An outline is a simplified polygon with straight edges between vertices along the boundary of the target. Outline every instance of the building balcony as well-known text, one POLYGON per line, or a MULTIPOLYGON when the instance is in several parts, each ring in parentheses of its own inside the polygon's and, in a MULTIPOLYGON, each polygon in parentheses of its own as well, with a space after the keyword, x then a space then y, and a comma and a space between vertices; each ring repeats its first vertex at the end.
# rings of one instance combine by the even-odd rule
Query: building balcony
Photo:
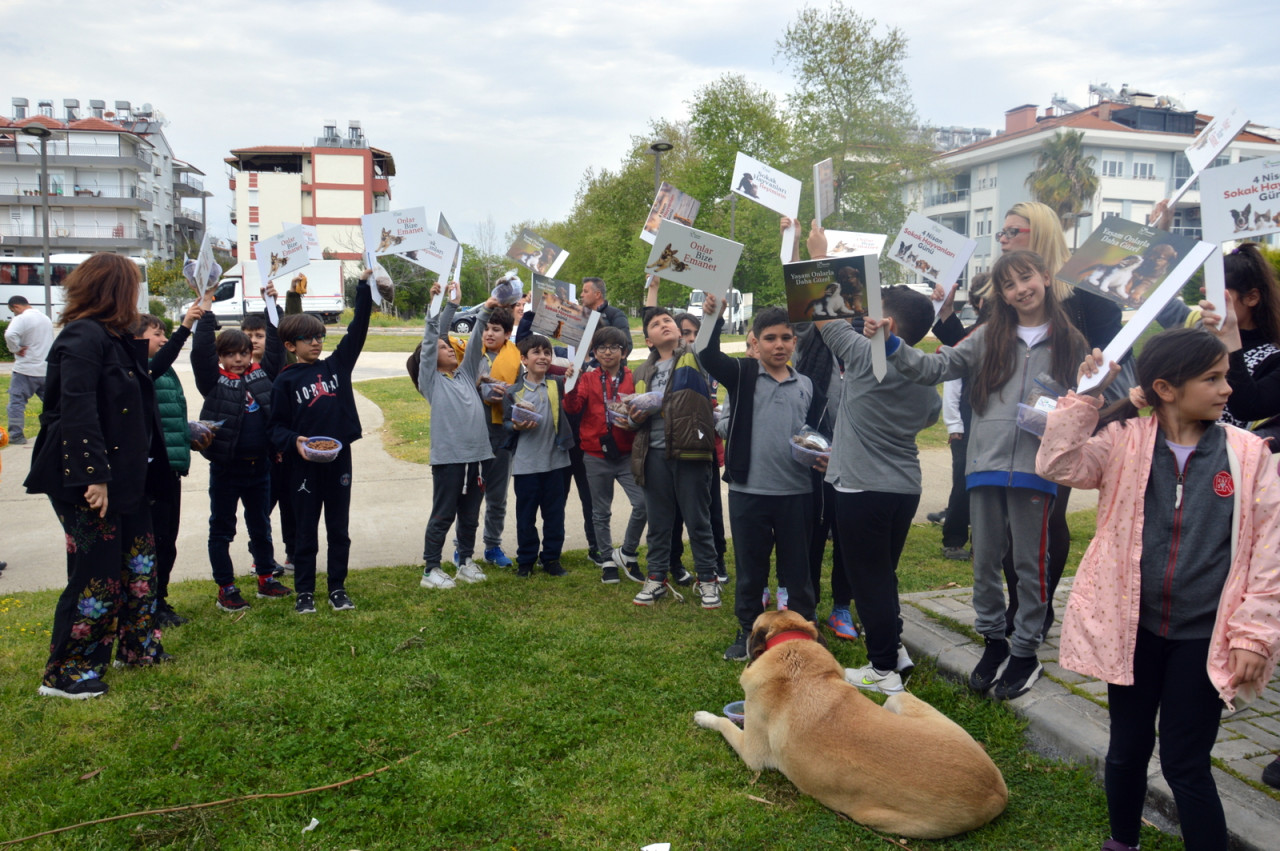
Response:
POLYGON ((180 206, 174 208, 174 216, 175 222, 180 222, 190 223, 199 226, 203 226, 204 221, 204 217, 201 212, 180 206))
POLYGON ((205 193, 203 181, 191 174, 186 172, 175 174, 173 185, 174 195, 181 197, 203 197, 205 193))
MULTIPOLYGON (((149 211, 153 204, 138 187, 84 187, 76 185, 68 189, 65 185, 54 185, 49 192, 50 204, 55 206, 126 208, 149 211)), ((34 182, 16 182, 0 182, 0 204, 32 206, 39 206, 42 202, 39 184, 34 182)))
MULTIPOLYGON (((152 238, 148 231, 135 225, 50 225, 50 246, 68 251, 74 249, 152 248, 152 238)), ((0 237, 9 246, 40 248, 42 244, 42 226, 16 223, 0 223, 0 237)))
POLYGON ((970 189, 953 189, 925 196, 924 203, 924 207, 931 207, 955 204, 967 203, 969 198, 970 189))
POLYGON ((1170 232, 1174 234, 1189 237, 1198 240, 1202 239, 1202 229, 1199 227, 1171 227, 1170 232))

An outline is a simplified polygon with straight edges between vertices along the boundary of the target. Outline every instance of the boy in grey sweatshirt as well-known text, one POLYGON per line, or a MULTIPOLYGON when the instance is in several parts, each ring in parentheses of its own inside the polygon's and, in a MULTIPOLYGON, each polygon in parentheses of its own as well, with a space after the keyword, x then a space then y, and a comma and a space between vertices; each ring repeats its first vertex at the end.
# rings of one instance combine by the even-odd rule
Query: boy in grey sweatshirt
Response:
MULTIPOLYGON (((472 559, 483 491, 480 463, 493 457, 486 424, 488 412, 476 388, 484 349, 481 337, 497 300, 490 296, 480 311, 460 365, 446 332, 442 337, 440 328, 449 328, 460 298, 460 284, 451 281, 452 297, 437 316, 427 318, 418 375, 418 389, 431 406, 430 424, 431 436, 430 457, 433 485, 433 506, 425 532, 423 588, 455 588, 455 580, 441 569, 442 551, 449 528, 457 521, 457 578, 473 584, 487 578, 472 559)), ((433 297, 441 290, 438 282, 432 286, 433 297)))

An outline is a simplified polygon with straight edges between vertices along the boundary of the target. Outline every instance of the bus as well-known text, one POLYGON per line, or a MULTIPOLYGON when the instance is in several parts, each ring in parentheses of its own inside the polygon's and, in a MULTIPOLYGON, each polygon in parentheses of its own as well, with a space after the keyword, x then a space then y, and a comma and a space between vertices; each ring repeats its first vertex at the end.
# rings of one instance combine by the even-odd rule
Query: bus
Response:
MULTIPOLYGON (((20 295, 26 298, 32 307, 47 315, 43 277, 44 262, 42 257, 6 257, 0 257, 0 321, 7 321, 13 317, 6 304, 11 296, 20 295)), ((61 283, 78 265, 89 258, 92 254, 53 254, 50 259, 52 295, 55 323, 60 314, 63 301, 61 283)), ((149 298, 146 276, 146 264, 145 259, 130 257, 138 266, 142 282, 139 290, 138 307, 140 312, 148 312, 149 298)))

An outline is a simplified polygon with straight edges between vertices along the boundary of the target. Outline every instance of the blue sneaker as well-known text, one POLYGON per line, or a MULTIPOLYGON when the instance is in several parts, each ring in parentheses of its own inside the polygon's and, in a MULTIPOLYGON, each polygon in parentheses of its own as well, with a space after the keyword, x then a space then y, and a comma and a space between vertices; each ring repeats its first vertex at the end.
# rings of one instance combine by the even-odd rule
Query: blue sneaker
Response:
POLYGON ((489 563, 499 567, 507 568, 512 567, 513 563, 505 554, 500 546, 486 548, 484 551, 484 560, 489 563))
POLYGON ((826 622, 838 638, 849 640, 856 640, 858 634, 853 622, 850 610, 846 608, 834 608, 826 622))

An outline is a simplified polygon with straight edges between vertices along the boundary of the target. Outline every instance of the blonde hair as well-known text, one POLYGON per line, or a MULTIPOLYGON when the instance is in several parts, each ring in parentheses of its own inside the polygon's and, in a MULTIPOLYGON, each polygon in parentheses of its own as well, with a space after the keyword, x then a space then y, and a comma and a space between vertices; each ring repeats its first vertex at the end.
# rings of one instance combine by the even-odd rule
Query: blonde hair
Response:
POLYGON ((1043 259, 1053 286, 1054 293, 1058 300, 1062 301, 1072 294, 1074 288, 1069 284, 1057 279, 1056 274, 1066 262, 1070 255, 1058 215, 1048 206, 1039 202, 1028 201, 1015 204, 1005 216, 1018 216, 1027 220, 1030 228, 1030 249, 1043 259))

